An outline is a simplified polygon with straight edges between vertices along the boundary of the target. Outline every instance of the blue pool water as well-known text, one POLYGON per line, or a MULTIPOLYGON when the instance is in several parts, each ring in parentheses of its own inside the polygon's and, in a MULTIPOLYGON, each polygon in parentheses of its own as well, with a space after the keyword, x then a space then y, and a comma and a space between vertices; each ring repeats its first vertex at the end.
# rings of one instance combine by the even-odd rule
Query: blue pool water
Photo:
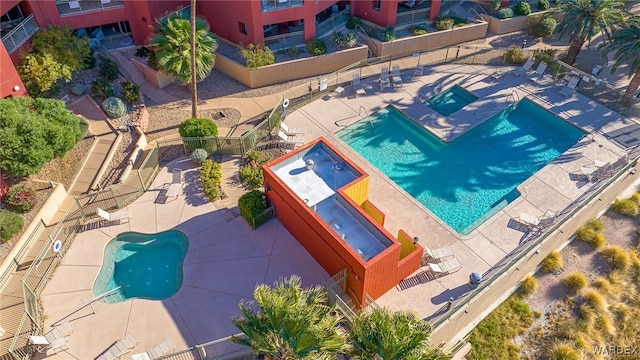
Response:
POLYGON ((175 294, 182 284, 183 278, 183 262, 189 246, 188 237, 180 231, 171 230, 155 234, 145 234, 130 232, 120 234, 106 245, 104 258, 102 266, 93 286, 93 294, 95 298, 110 291, 107 295, 99 300, 106 303, 117 303, 132 298, 141 298, 155 300, 165 299, 175 294))
POLYGON ((454 86, 431 98, 426 104, 433 109, 442 115, 447 116, 461 109, 476 100, 478 97, 455 84, 454 86))
POLYGON ((496 212, 518 197, 517 186, 576 143, 584 135, 582 131, 524 98, 513 111, 508 109, 494 116, 450 143, 445 143, 422 127, 409 119, 390 106, 372 115, 373 125, 368 121, 361 121, 337 133, 340 138, 457 232, 466 235, 496 212))

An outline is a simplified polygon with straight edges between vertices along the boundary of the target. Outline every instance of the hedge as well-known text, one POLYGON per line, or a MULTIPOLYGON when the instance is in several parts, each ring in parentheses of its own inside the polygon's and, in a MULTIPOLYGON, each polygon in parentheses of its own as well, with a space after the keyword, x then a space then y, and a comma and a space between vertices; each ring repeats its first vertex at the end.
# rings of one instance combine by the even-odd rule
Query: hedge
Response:
POLYGON ((209 159, 207 159, 202 162, 202 166, 200 170, 200 176, 203 187, 204 193, 212 202, 218 199, 220 195, 219 192, 222 176, 222 170, 220 164, 209 159))
POLYGON ((263 199, 265 195, 262 191, 258 190, 253 190, 241 196, 238 201, 238 206, 241 216, 253 227, 254 222, 253 219, 258 215, 265 211, 267 207, 265 202, 263 199))

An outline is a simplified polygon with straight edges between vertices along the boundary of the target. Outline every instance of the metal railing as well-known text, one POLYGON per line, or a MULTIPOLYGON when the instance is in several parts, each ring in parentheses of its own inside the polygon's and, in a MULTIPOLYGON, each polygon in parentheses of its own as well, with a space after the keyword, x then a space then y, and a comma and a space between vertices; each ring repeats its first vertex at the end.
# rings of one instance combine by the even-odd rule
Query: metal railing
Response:
POLYGON ((266 37, 264 39, 264 43, 269 49, 274 50, 285 49, 294 46, 299 46, 305 44, 304 39, 304 31, 297 31, 294 32, 283 34, 266 37))
POLYGON ((269 221, 270 220, 275 218, 275 208, 272 206, 265 210, 261 213, 251 219, 251 226, 254 230, 263 224, 269 221))
POLYGON ((191 12, 191 5, 186 6, 168 14, 160 18, 159 17, 159 21, 162 21, 167 18, 170 17, 176 16, 182 18, 189 18, 190 20, 191 12))
POLYGON ((430 8, 424 8, 415 10, 408 11, 398 12, 396 16, 396 26, 401 25, 405 25, 419 23, 426 24, 429 16, 430 8))
POLYGON ((60 16, 69 16, 101 11, 122 7, 124 6, 122 0, 68 0, 61 1, 59 0, 55 2, 60 16))
POLYGON ((263 12, 283 9, 293 7, 304 6, 304 0, 262 0, 262 10, 263 12))
POLYGON ((325 36, 333 32, 338 27, 342 25, 346 24, 349 17, 349 9, 345 9, 343 10, 331 15, 329 18, 323 21, 316 24, 316 38, 320 38, 325 36))
POLYGON ((33 14, 31 14, 22 21, 15 27, 9 31, 6 35, 2 36, 2 41, 8 53, 11 54, 16 51, 19 47, 32 37, 39 29, 38 25, 33 14))
POLYGON ((36 226, 29 235, 27 239, 16 255, 12 260, 15 266, 8 266, 5 270, 0 277, 0 293, 4 290, 11 278, 14 272, 19 270, 29 251, 34 245, 46 227, 45 223, 44 223, 41 218, 36 226))

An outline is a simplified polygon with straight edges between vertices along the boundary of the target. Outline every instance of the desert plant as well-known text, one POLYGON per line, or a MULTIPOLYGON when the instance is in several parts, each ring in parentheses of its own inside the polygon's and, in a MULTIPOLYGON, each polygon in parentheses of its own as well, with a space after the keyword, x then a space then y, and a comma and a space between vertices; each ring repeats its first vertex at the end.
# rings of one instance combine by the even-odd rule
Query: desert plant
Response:
POLYGON ((543 11, 549 9, 550 5, 549 1, 547 0, 539 0, 537 4, 537 9, 543 11))
POLYGON ((239 172, 239 176, 241 181, 247 188, 252 189, 256 189, 262 186, 264 182, 262 168, 250 165, 242 166, 239 172))
POLYGON ((503 9, 499 9, 497 13, 499 19, 505 19, 512 18, 514 14, 513 10, 510 8, 501 8, 503 9))
POLYGON ((566 342, 555 342, 549 350, 549 360, 576 360, 580 359, 579 355, 577 351, 570 343, 566 342))
POLYGON ((630 262, 629 256, 626 250, 621 247, 617 245, 610 245, 600 250, 600 255, 613 269, 620 270, 625 270, 629 266, 630 262))
POLYGON ((631 218, 635 218, 638 214, 640 210, 638 204, 634 201, 630 199, 616 199, 611 207, 612 210, 620 214, 631 218))
POLYGON ((605 241, 604 235, 601 232, 603 228, 603 224, 597 219, 592 219, 584 225, 577 230, 576 235, 576 239, 587 243, 591 245, 594 249, 598 249, 604 245, 605 241))
POLYGON ((136 84, 132 82, 128 81, 120 82, 121 86, 122 94, 121 94, 123 99, 131 104, 137 103, 140 99, 140 87, 136 84))
POLYGON ((108 58, 104 58, 99 62, 98 67, 100 75, 109 81, 112 81, 118 78, 118 69, 116 63, 112 60, 108 58))
POLYGON ((584 303, 599 313, 607 311, 607 303, 603 295, 596 290, 591 288, 583 291, 581 297, 584 303))
POLYGON ((356 27, 361 25, 362 24, 362 20, 360 18, 356 17, 349 17, 346 23, 346 28, 353 30, 357 28, 356 27))
POLYGON ((352 48, 357 45, 357 38, 354 32, 349 31, 345 34, 338 32, 333 32, 333 39, 334 43, 339 49, 348 48, 352 48))
POLYGON ((551 63, 554 59, 554 54, 552 49, 548 49, 544 48, 546 49, 535 49, 534 52, 533 56, 534 60, 547 63, 551 63))
POLYGON ((542 261, 540 271, 543 273, 551 273, 560 271, 563 267, 563 263, 561 254, 557 250, 544 257, 546 258, 542 261))
POLYGON ((587 281, 584 275, 578 272, 574 272, 570 274, 561 282, 565 285, 565 286, 575 291, 578 291, 582 289, 587 286, 587 281))
POLYGON ((640 205, 640 193, 633 193, 629 199, 640 205))
POLYGON ((110 97, 105 99, 101 105, 102 108, 107 115, 112 118, 119 118, 123 116, 127 113, 127 108, 124 102, 120 98, 114 97, 110 97))
POLYGON ((266 204, 266 198, 263 192, 258 190, 252 190, 245 194, 240 197, 238 201, 238 208, 242 217, 253 227, 253 219, 258 215, 265 211, 267 207, 266 204))
POLYGON ((426 28, 422 26, 417 25, 409 27, 409 30, 414 36, 427 34, 428 32, 426 28))
POLYGON ((245 162, 250 163, 255 162, 256 164, 260 162, 262 160, 262 156, 260 152, 253 150, 249 150, 245 155, 245 162))
POLYGON ((454 21, 452 18, 448 17, 440 17, 442 18, 438 18, 434 21, 433 26, 437 29, 435 30, 441 31, 445 30, 452 29, 454 25, 454 21))
POLYGON ((243 47, 240 51, 241 55, 245 60, 245 65, 249 68, 253 69, 268 65, 275 64, 275 54, 267 47, 262 44, 256 44, 250 43, 243 47))
POLYGON ((104 77, 100 77, 92 82, 91 87, 91 91, 94 96, 101 98, 107 98, 115 96, 115 93, 112 87, 110 82, 104 77))
POLYGON ((207 159, 208 155, 207 151, 205 149, 199 148, 197 149, 196 149, 192 152, 190 157, 193 162, 199 165, 200 165, 204 162, 203 161, 207 159))
POLYGON ((299 51, 297 47, 295 46, 290 46, 287 50, 287 52, 286 52, 289 57, 295 57, 298 55, 299 51))
POLYGON ((523 298, 525 298, 531 295, 536 291, 538 287, 538 283, 535 277, 533 276, 527 276, 522 282, 518 290, 518 294, 523 298))
POLYGON ((545 16, 536 21, 537 18, 531 18, 533 19, 529 24, 531 33, 536 36, 545 38, 549 37, 554 34, 557 24, 556 20, 550 16, 545 16))
POLYGON ((586 224, 586 226, 598 232, 603 230, 604 228, 604 224, 598 219, 590 219, 586 224))
POLYGON ((516 64, 520 64, 524 63, 526 59, 524 51, 519 47, 515 45, 512 45, 508 47, 508 48, 505 55, 505 61, 508 63, 516 64))
POLYGON ((204 193, 212 202, 218 199, 220 195, 220 188, 222 176, 222 170, 220 164, 209 159, 207 159, 202 162, 202 166, 200 169, 200 176, 203 188, 204 193))
POLYGON ((218 129, 216 124, 212 120, 204 118, 193 118, 187 120, 180 124, 179 129, 179 133, 181 137, 203 137, 218 136, 218 129))
POLYGON ((313 39, 306 43, 307 48, 311 54, 317 56, 321 55, 326 54, 327 50, 327 47, 323 40, 319 39, 313 39))
POLYGON ((525 16, 530 14, 531 12, 531 8, 528 2, 522 1, 516 5, 514 10, 515 14, 522 16, 525 16))
POLYGON ((5 197, 5 202, 14 210, 20 212, 27 212, 31 210, 36 203, 36 196, 35 191, 31 188, 21 185, 17 185, 10 188, 5 197))
POLYGON ((5 210, 0 209, 0 243, 4 243, 12 238, 13 236, 21 231, 24 225, 24 222, 21 216, 12 212, 5 210))
POLYGON ((612 323, 612 322, 609 316, 605 314, 599 316, 596 320, 594 324, 595 328, 602 332, 612 336, 614 336, 616 332, 616 330, 612 323))
POLYGON ((589 243, 592 247, 594 250, 598 250, 604 246, 606 242, 605 237, 603 233, 596 233, 595 235, 589 243))
POLYGON ((147 65, 156 71, 160 69, 159 59, 158 58, 157 53, 153 50, 152 49, 149 53, 147 60, 147 65))
POLYGON ((378 32, 378 39, 383 42, 387 42, 391 41, 395 39, 395 31, 393 27, 388 27, 378 32))
POLYGON ((72 94, 79 96, 84 94, 86 90, 85 86, 81 83, 71 83, 69 87, 72 94))

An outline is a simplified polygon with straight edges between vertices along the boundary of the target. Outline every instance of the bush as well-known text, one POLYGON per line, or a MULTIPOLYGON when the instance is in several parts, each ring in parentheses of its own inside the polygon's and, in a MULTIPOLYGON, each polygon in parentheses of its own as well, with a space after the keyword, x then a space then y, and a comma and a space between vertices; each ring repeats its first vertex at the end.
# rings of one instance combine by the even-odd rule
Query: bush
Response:
POLYGON ((543 273, 554 273, 559 271, 563 269, 563 264, 562 257, 560 253, 556 251, 551 253, 542 261, 540 271, 543 273))
POLYGON ((362 25, 362 21, 360 18, 356 17, 349 17, 346 23, 346 28, 353 30, 358 26, 360 26, 362 25))
POLYGON ((275 54, 267 47, 262 44, 256 44, 250 43, 240 50, 242 56, 245 60, 245 64, 248 68, 253 69, 268 65, 275 64, 275 54))
POLYGON ((516 64, 520 64, 524 63, 526 59, 524 51, 519 47, 515 45, 510 45, 507 50, 505 57, 505 61, 508 63, 516 64))
POLYGON ((136 84, 129 81, 125 81, 120 83, 122 91, 122 98, 131 104, 137 104, 140 99, 140 87, 136 84))
POLYGON ((441 31, 445 30, 452 29, 454 25, 454 21, 452 18, 448 17, 440 17, 442 18, 438 18, 434 21, 433 26, 437 29, 435 30, 441 31))
POLYGON ((586 305, 599 312, 603 312, 607 310, 607 304, 605 298, 599 292, 594 289, 588 289, 583 292, 582 297, 586 305))
POLYGON ((247 188, 251 189, 255 189, 263 186, 264 181, 263 176, 262 169, 259 167, 250 165, 246 165, 241 168, 239 172, 239 176, 241 181, 247 188))
POLYGON ((527 2, 523 1, 516 5, 514 10, 516 15, 524 16, 529 15, 531 12, 531 8, 529 4, 527 2))
POLYGON ((535 277, 533 276, 527 276, 522 282, 518 291, 518 294, 523 298, 525 298, 531 295, 536 291, 538 287, 538 283, 535 277))
POLYGON ((594 237, 589 241, 588 240, 588 244, 590 244, 594 250, 597 250, 603 247, 606 243, 605 238, 603 233, 596 233, 594 237))
POLYGON ((497 13, 499 19, 505 19, 512 18, 513 16, 513 10, 510 8, 501 8, 503 9, 499 9, 497 13))
POLYGON ((193 151, 190 157, 193 162, 199 165, 200 165, 204 162, 203 161, 207 159, 208 155, 207 151, 204 149, 198 148, 193 151))
POLYGON ((395 32, 393 27, 388 27, 378 32, 378 39, 383 42, 387 42, 391 41, 395 39, 395 32))
POLYGON ((34 190, 30 188, 21 185, 17 185, 10 188, 5 197, 5 202, 14 210, 20 212, 27 212, 31 210, 36 203, 36 195, 34 190))
POLYGON ((564 342, 556 342, 549 351, 549 360, 579 360, 580 358, 577 351, 570 343, 564 342))
POLYGON ((21 216, 12 212, 0 209, 0 242, 4 243, 9 240, 15 235, 21 231, 24 225, 24 222, 21 216))
POLYGON ((254 162, 257 164, 261 162, 262 160, 262 156, 259 152, 254 150, 251 150, 247 152, 245 156, 245 161, 248 163, 254 162))
POLYGON ((409 29, 409 30, 414 36, 427 34, 428 32, 426 28, 422 26, 411 26, 409 29))
POLYGON ((533 56, 534 60, 547 63, 551 63, 554 59, 554 54, 552 49, 535 49, 534 52, 533 56))
POLYGON ((61 79, 68 81, 72 80, 72 72, 71 68, 56 61, 53 55, 46 53, 30 53, 25 56, 17 68, 18 72, 30 95, 34 97, 40 97, 52 90, 57 82, 61 79))
POLYGON ((290 46, 287 50, 287 55, 291 57, 295 57, 297 56, 299 52, 297 47, 295 46, 290 46))
POLYGON ((109 117, 114 118, 119 118, 123 116, 127 113, 127 108, 124 102, 120 99, 116 97, 110 97, 105 99, 102 104, 102 108, 109 117))
POLYGON ((83 64, 85 69, 93 69, 96 65, 96 58, 95 58, 93 50, 91 50, 90 54, 85 58, 83 64))
POLYGON ((108 58, 102 58, 98 66, 100 75, 109 81, 112 81, 118 78, 118 69, 116 63, 112 60, 108 58))
POLYGON ((242 217, 249 223, 249 225, 253 226, 253 219, 258 215, 265 211, 267 207, 266 205, 265 196, 263 192, 258 190, 253 190, 241 196, 238 201, 238 208, 242 217))
POLYGON ((138 48, 135 53, 135 56, 141 58, 146 58, 150 56, 150 55, 153 51, 148 48, 144 46, 143 46, 139 48, 138 48))
POLYGON ((327 47, 325 43, 320 39, 313 39, 309 41, 306 45, 310 53, 316 56, 326 54, 327 50, 327 47))
POLYGON ((86 89, 85 88, 84 84, 80 83, 71 83, 69 87, 72 94, 79 96, 84 94, 86 89))
POLYGON ((628 254, 626 250, 619 246, 615 245, 611 245, 604 248, 600 251, 600 255, 603 259, 605 261, 610 264, 611 268, 617 270, 624 270, 628 267, 630 263, 630 259, 628 254))
POLYGON ((153 51, 150 51, 148 56, 147 63, 148 66, 157 71, 160 69, 160 66, 156 51, 151 50, 153 51))
POLYGON ((539 0, 537 4, 537 9, 543 11, 549 9, 550 5, 549 1, 547 0, 539 0))
POLYGON ((529 24, 530 32, 534 35, 540 37, 546 38, 551 36, 555 31, 557 24, 556 20, 548 15, 543 17, 531 17, 529 24))
POLYGON ((207 197, 213 202, 219 198, 219 191, 221 183, 222 175, 222 170, 220 164, 209 159, 207 159, 202 162, 202 166, 200 169, 200 176, 204 192, 207 197))
POLYGON ((611 207, 612 210, 620 214, 631 218, 635 218, 639 212, 639 207, 637 203, 630 199, 616 199, 611 207))
POLYGON ((218 129, 216 124, 212 120, 204 118, 194 118, 184 121, 179 127, 179 133, 181 137, 205 137, 218 136, 218 129))
POLYGON ((91 91, 94 96, 102 98, 107 98, 115 96, 115 93, 112 87, 110 82, 105 78, 101 77, 93 81, 91 87, 91 91))
POLYGON ((357 38, 354 32, 349 32, 345 34, 338 32, 333 32, 333 41, 337 48, 341 49, 348 48, 354 48, 357 44, 357 38))
POLYGON ((574 272, 570 274, 561 282, 565 285, 565 286, 577 292, 578 291, 582 289, 587 286, 587 281, 584 275, 578 272, 574 272))

